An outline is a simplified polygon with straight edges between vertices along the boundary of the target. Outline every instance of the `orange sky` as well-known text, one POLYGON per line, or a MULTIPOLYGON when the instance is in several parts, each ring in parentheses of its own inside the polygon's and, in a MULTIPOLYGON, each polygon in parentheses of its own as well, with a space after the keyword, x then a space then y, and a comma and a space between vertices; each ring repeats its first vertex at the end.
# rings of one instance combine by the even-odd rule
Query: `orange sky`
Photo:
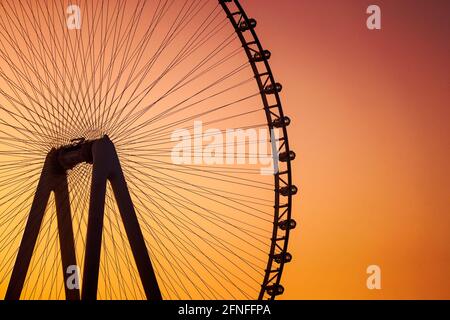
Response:
POLYGON ((295 202, 294 213, 300 227, 295 231, 291 245, 295 260, 287 267, 283 282, 286 287, 285 299, 347 298, 406 299, 450 298, 450 214, 449 209, 450 175, 448 160, 450 154, 449 99, 449 1, 334 1, 244 0, 248 13, 259 19, 258 32, 265 46, 273 51, 272 65, 277 79, 284 84, 283 98, 285 112, 294 119, 290 130, 290 141, 298 156, 294 168, 294 177, 302 192, 295 202), (371 264, 380 265, 382 273, 382 290, 372 292, 366 288, 366 267, 371 264), (371 4, 378 4, 382 11, 382 31, 369 31, 366 27, 366 8, 371 4))
MULTIPOLYGON (((241 0, 246 12, 258 20, 257 32, 264 46, 272 51, 271 64, 277 81, 283 84, 282 100, 285 112, 293 121, 289 129, 290 145, 297 155, 294 165, 294 182, 301 189, 292 208, 299 227, 292 233, 290 250, 295 259, 286 266, 282 281, 285 288, 284 299, 413 299, 450 298, 450 214, 449 210, 450 172, 447 160, 450 154, 449 99, 449 1, 426 1, 304 0, 241 0), (382 9, 382 31, 369 31, 366 27, 366 7, 377 3, 382 9), (373 291, 366 289, 366 268, 373 264, 380 265, 382 274, 382 289, 373 291)), ((260 120, 251 115, 243 119, 253 124, 260 120)), ((4 280, 0 293, 7 287, 4 280)), ((159 106, 164 108, 175 100, 159 106)), ((243 106, 249 108, 250 103, 245 101, 243 106)), ((257 89, 253 86, 245 92, 257 89)))

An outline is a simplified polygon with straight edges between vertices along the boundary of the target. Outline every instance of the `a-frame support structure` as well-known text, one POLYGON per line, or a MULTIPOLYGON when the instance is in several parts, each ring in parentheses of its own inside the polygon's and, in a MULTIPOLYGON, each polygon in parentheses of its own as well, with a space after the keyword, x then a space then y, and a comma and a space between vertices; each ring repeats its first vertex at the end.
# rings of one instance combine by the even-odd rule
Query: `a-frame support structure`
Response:
POLYGON ((6 294, 5 299, 17 301, 20 297, 51 192, 54 192, 55 198, 66 298, 70 300, 80 300, 80 289, 69 289, 67 285, 67 279, 70 275, 66 271, 69 266, 76 265, 76 259, 67 176, 67 170, 71 169, 80 163, 87 162, 93 165, 86 243, 86 247, 82 285, 81 300, 96 300, 97 293, 104 214, 107 180, 111 184, 140 277, 147 299, 152 300, 162 300, 161 294, 137 217, 114 144, 105 136, 101 139, 90 141, 78 140, 78 143, 57 149, 53 149, 47 156, 29 215, 6 294))

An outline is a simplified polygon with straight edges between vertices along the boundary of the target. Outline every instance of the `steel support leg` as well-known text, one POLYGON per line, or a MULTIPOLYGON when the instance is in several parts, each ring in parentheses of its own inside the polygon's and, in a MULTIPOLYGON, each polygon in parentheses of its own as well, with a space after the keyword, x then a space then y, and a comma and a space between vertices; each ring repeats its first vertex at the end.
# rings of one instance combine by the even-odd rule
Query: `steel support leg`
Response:
POLYGON ((162 298, 161 294, 153 268, 150 259, 145 242, 136 214, 132 201, 116 152, 114 151, 113 175, 111 176, 110 180, 121 215, 134 257, 147 299, 152 300, 161 300, 162 298))
POLYGON ((86 242, 86 249, 83 273, 82 296, 82 300, 96 300, 97 296, 99 270, 100 264, 103 223, 107 180, 110 172, 110 159, 109 155, 105 153, 105 149, 103 140, 94 143, 92 147, 93 161, 93 165, 89 211, 88 220, 86 242))
POLYGON ((110 181, 120 212, 142 283, 147 299, 152 300, 160 300, 162 299, 157 280, 150 259, 144 239, 125 180, 113 143, 106 136, 103 139, 97 140, 93 143, 92 149, 93 161, 93 172, 87 236, 83 282, 82 299, 91 300, 95 300, 97 295, 102 233, 103 226, 104 206, 107 180, 110 181))
POLYGON ((70 289, 67 284, 68 277, 72 275, 67 272, 69 266, 77 266, 75 250, 73 229, 68 186, 66 174, 60 176, 54 189, 57 214, 58 230, 59 235, 64 281, 66 300, 80 300, 80 292, 79 288, 70 289))

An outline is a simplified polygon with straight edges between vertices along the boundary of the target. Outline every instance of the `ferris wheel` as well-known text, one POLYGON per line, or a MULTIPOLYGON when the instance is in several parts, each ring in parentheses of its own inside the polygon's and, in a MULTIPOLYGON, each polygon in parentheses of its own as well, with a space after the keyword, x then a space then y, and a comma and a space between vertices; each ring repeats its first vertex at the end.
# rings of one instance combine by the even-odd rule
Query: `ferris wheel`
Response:
POLYGON ((288 249, 290 231, 296 227, 291 208, 298 188, 293 184, 291 164, 296 155, 289 147, 288 130, 291 120, 284 114, 280 97, 282 86, 276 80, 269 64, 271 53, 258 41, 256 19, 249 18, 238 0, 70 0, 0 0, 0 295, 10 299, 273 299, 285 292, 281 280, 285 265, 293 259, 288 249))

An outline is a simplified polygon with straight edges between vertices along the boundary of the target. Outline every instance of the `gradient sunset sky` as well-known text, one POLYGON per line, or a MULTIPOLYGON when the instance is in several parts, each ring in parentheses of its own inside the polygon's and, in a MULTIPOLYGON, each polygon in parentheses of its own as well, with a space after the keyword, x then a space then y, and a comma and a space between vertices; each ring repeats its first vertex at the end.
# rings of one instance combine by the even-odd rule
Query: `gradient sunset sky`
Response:
MULTIPOLYGON (((273 53, 270 61, 276 80, 283 85, 282 98, 284 111, 292 120, 289 130, 289 143, 297 156, 293 165, 293 180, 300 190, 294 200, 293 213, 298 227, 293 231, 289 249, 294 260, 286 265, 282 280, 285 290, 284 299, 450 299, 450 125, 450 60, 450 0, 401 0, 379 1, 351 0, 240 0, 248 15, 258 21, 257 32, 264 47, 273 53), (381 8, 382 30, 367 30, 367 7, 374 4, 381 8), (381 269, 381 290, 368 290, 366 286, 368 265, 378 265, 381 269)), ((260 107, 259 88, 252 82, 250 87, 241 88, 227 97, 235 99, 255 90, 260 107)), ((259 123, 259 116, 265 121, 265 114, 259 112, 257 116, 250 114, 240 125, 259 123)), ((167 106, 176 103, 184 94, 180 93, 159 107, 163 110, 167 106)), ((135 58, 145 64, 153 53, 145 51, 146 56, 135 58)), ((218 201, 204 202, 216 210, 222 209, 218 201)), ((240 58, 225 60, 231 66, 239 65, 240 58)), ((245 101, 240 106, 247 111, 254 105, 245 101)), ((222 126, 236 126, 231 116, 222 126)), ((0 287, 0 297, 6 289, 7 280, 0 287)), ((222 104, 220 97, 216 97, 211 105, 222 104)), ((150 103, 158 94, 144 96, 150 103)), ((221 116, 227 118, 229 110, 220 110, 221 116)), ((271 183, 265 194, 273 197, 271 183)), ((161 124, 161 128, 175 120, 170 118, 161 124)), ((149 18, 142 20, 150 22, 152 11, 145 11, 149 18)), ((178 73, 166 81, 178 81, 178 73)), ((249 81, 253 81, 253 74, 247 69, 249 81)), ((234 185, 219 186, 231 191, 234 185)), ((254 248, 255 238, 246 242, 254 248)), ((197 180, 190 180, 194 185, 203 185, 197 180)), ((0 68, 8 71, 10 62, 0 68)), ((191 87, 203 85, 201 79, 191 87)), ((123 134, 125 142, 132 138, 123 134)), ((237 49, 241 51, 241 43, 236 43, 237 49)), ((269 219, 270 232, 274 223, 269 219)), ((219 41, 219 31, 213 34, 219 41)), ((274 206, 269 203, 270 215, 274 206)), ((267 259, 266 251, 260 252, 267 259)), ((15 232, 22 229, 13 226, 15 232)))
POLYGON ((300 196, 295 200, 294 213, 299 225, 292 238, 293 262, 287 267, 283 281, 287 299, 346 298, 390 299, 394 298, 407 299, 450 298, 450 172, 448 159, 450 154, 449 33, 450 1, 365 1, 355 0, 335 1, 249 0, 243 2, 249 14, 258 20, 258 33, 264 45, 274 53, 271 63, 277 79, 284 85, 283 98, 285 112, 294 119, 290 131, 290 141, 298 156, 294 168, 295 181, 300 187, 300 196), (382 31, 369 31, 366 27, 366 8, 372 4, 380 5, 382 13, 382 31), (366 289, 366 267, 372 264, 380 265, 382 274, 382 290, 366 289))

